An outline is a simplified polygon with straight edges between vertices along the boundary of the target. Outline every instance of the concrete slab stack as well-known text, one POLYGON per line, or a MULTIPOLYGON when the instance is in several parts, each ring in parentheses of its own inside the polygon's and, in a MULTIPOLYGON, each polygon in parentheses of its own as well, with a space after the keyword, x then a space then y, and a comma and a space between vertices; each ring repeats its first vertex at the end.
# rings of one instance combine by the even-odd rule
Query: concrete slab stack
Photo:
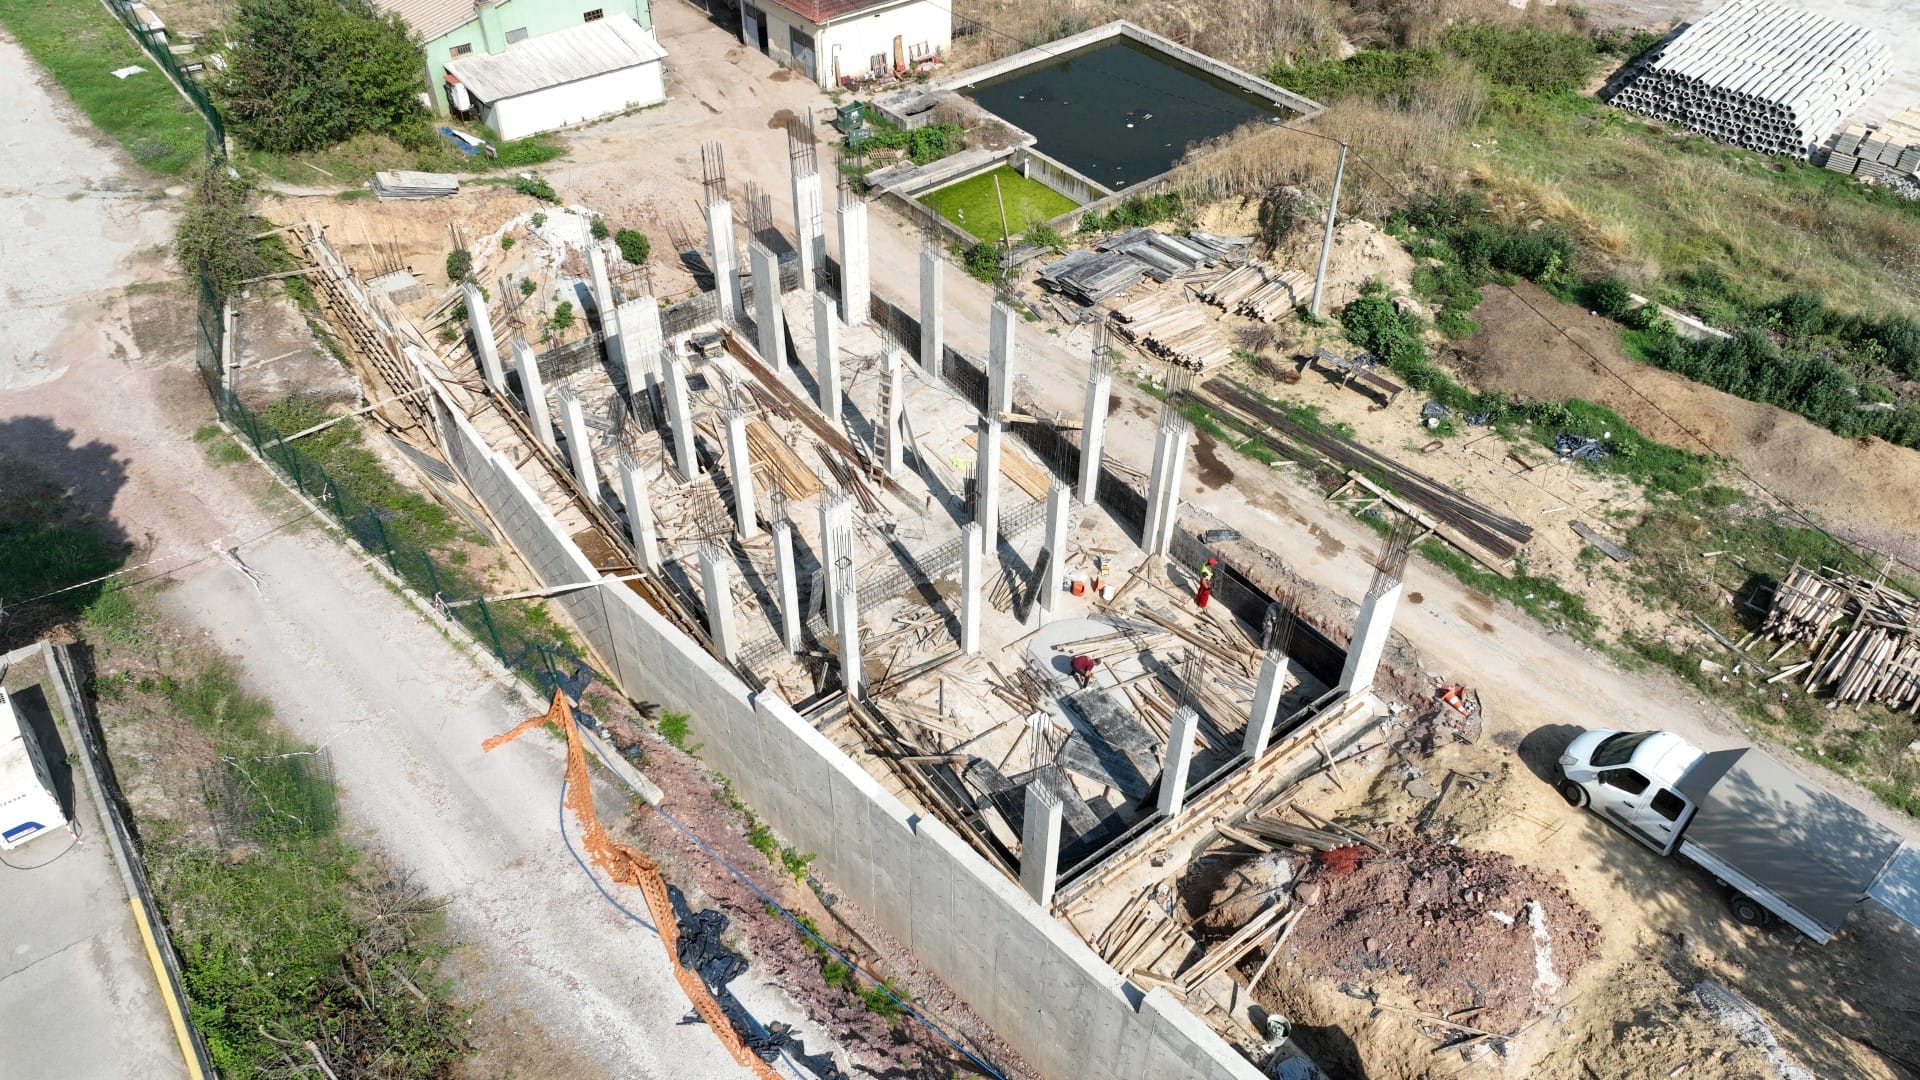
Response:
POLYGON ((1718 140, 1763 153, 1807 158, 1826 138, 1888 78, 1891 55, 1872 30, 1767 0, 1731 0, 1657 49, 1611 91, 1608 101, 1619 107, 1680 125, 1718 140))

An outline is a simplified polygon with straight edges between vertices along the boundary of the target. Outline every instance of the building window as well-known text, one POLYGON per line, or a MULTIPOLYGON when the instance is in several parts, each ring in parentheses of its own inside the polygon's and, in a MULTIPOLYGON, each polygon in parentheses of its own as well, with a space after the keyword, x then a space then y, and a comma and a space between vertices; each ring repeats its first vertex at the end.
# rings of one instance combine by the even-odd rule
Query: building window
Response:
POLYGON ((510 45, 527 39, 529 35, 528 29, 523 27, 518 29, 508 30, 505 35, 505 42, 510 45))
POLYGON ((456 58, 467 55, 471 52, 472 48, 471 44, 463 44, 454 46, 449 49, 449 58, 456 58))
POLYGON ((871 55, 870 62, 870 72, 875 73, 883 73, 888 70, 888 65, 886 53, 879 53, 871 55))
POLYGON ((600 20, 604 18, 604 9, 594 9, 583 13, 583 22, 591 22, 600 20))

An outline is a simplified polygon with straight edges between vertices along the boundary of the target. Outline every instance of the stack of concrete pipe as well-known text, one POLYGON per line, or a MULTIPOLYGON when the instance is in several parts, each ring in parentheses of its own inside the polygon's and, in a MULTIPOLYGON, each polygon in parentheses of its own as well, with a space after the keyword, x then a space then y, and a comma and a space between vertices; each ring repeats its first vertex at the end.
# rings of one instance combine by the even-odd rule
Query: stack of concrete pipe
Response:
POLYGON ((1713 138, 1762 153, 1807 157, 1889 77, 1890 52, 1869 29, 1765 0, 1731 0, 1656 49, 1616 86, 1608 99, 1616 106, 1689 128, 1713 138))

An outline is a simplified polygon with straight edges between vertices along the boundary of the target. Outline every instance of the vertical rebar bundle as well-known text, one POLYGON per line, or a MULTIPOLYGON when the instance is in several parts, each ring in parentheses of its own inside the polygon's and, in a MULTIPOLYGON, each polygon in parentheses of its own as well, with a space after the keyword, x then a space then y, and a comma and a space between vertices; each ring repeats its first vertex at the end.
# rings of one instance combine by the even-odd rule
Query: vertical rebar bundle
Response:
POLYGON ((1890 51, 1870 30, 1818 14, 1763 0, 1732 0, 1656 49, 1610 93, 1612 105, 1677 124, 1718 140, 1762 153, 1807 157, 1889 77, 1890 51))

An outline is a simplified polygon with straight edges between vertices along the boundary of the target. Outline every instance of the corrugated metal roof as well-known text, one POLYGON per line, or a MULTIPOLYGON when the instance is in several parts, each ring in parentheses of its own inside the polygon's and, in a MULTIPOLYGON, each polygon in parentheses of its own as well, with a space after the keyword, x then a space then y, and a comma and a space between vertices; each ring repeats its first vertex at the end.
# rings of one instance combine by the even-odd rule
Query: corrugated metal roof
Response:
POLYGON ((902 0, 772 0, 773 4, 800 16, 817 25, 854 14, 899 4, 902 0))
POLYGON ((480 100, 492 102, 666 58, 666 51, 629 15, 616 13, 590 23, 514 43, 498 54, 465 56, 449 62, 446 67, 480 100))
POLYGON ((405 22, 420 34, 423 42, 429 42, 477 17, 474 0, 372 0, 378 10, 399 15, 405 22))

